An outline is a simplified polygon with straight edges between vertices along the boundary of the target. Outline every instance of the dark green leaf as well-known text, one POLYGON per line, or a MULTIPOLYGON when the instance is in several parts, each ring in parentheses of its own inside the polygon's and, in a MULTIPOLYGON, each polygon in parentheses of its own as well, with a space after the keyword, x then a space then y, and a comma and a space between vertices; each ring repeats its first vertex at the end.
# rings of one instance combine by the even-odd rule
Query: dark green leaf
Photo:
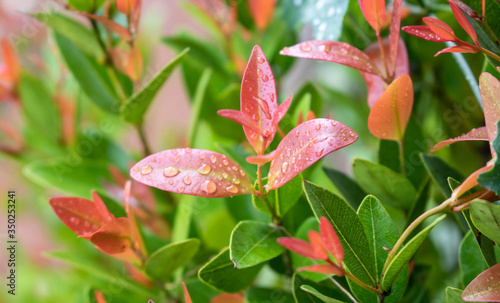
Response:
POLYGON ((493 241, 500 244, 500 205, 494 204, 490 202, 481 200, 473 200, 470 207, 470 212, 472 221, 479 231, 493 241))
POLYGON ((492 266, 496 264, 496 259, 494 249, 494 242, 485 235, 481 234, 476 227, 471 219, 470 210, 466 210, 461 212, 462 213, 479 246, 484 259, 488 265, 488 266, 492 266))
POLYGON ((448 286, 446 289, 446 299, 447 303, 453 303, 464 302, 461 298, 462 290, 448 286))
POLYGON ((317 298, 321 300, 322 302, 331 303, 341 303, 345 301, 340 301, 329 297, 325 295, 324 295, 311 286, 307 285, 303 285, 299 288, 302 290, 308 293, 313 295, 317 298))
POLYGON ((334 169, 328 168, 323 168, 326 174, 338 189, 342 195, 353 208, 357 208, 363 200, 366 194, 359 186, 355 180, 340 171, 334 169))
POLYGON ((208 262, 205 266, 201 268, 198 274, 200 280, 217 290, 230 293, 236 293, 244 289, 250 285, 263 266, 265 264, 262 264, 252 267, 241 269, 234 268, 234 264, 231 260, 229 250, 227 247, 218 254, 218 255, 208 262))
POLYGON ((429 174, 432 178, 439 186, 441 190, 446 197, 450 197, 452 192, 449 186, 448 182, 448 178, 451 177, 457 180, 464 180, 463 176, 455 169, 450 166, 439 157, 426 154, 421 154, 422 159, 429 174))
POLYGON ((248 303, 261 303, 265 302, 274 303, 295 303, 295 301, 292 294, 281 290, 264 288, 250 287, 246 292, 246 299, 248 303))
POLYGON ((480 174, 477 180, 479 184, 490 190, 495 192, 498 195, 500 195, 500 136, 500 122, 497 122, 497 135, 491 145, 497 156, 494 160, 494 167, 488 171, 480 174))
POLYGON ((276 226, 264 223, 253 221, 241 221, 234 229, 231 235, 230 246, 230 256, 236 267, 240 269, 254 266, 269 260, 281 254, 286 249, 277 243, 277 238, 286 236, 284 232, 276 226))
POLYGON ((127 122, 139 124, 143 121, 146 111, 157 93, 171 74, 175 68, 183 59, 185 55, 190 49, 185 49, 173 59, 160 71, 139 91, 125 101, 125 102, 121 108, 121 117, 127 122))
POLYGON ((374 258, 371 251, 366 234, 364 233, 363 226, 354 209, 340 197, 324 189, 306 181, 304 184, 304 189, 308 200, 314 213, 317 218, 325 217, 331 222, 341 241, 344 251, 344 263, 347 269, 355 276, 368 285, 375 286, 376 281, 375 277, 376 273, 373 261, 374 258))
POLYGON ((181 267, 188 263, 196 254, 200 245, 200 241, 197 239, 188 239, 186 240, 166 245, 155 252, 150 256, 145 266, 145 270, 148 275, 158 281, 165 282, 172 274, 176 269, 181 267))
POLYGON ((318 292, 328 297, 340 299, 344 301, 348 301, 350 299, 342 292, 330 281, 326 281, 323 283, 317 283, 313 281, 303 278, 296 272, 293 277, 293 295, 296 303, 320 303, 325 302, 309 292, 306 291, 301 288, 303 285, 307 285, 313 288, 318 292))
POLYGON ((460 246, 459 257, 459 263, 462 275, 462 282, 464 286, 469 284, 475 277, 488 268, 488 266, 485 261, 481 253, 481 251, 476 240, 471 230, 464 237, 460 246))

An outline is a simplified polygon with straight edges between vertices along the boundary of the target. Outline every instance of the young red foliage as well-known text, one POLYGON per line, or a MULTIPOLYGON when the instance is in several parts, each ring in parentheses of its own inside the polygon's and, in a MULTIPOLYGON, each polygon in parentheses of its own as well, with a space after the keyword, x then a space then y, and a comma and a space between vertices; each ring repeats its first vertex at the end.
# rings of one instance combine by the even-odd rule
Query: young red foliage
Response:
POLYGON ((119 11, 123 14, 128 15, 136 8, 137 4, 137 0, 115 0, 118 11, 119 11))
POLYGON ((277 149, 268 154, 264 155, 250 156, 246 158, 246 161, 252 164, 259 165, 263 165, 273 160, 280 155, 281 152, 282 151, 277 149))
POLYGON ((298 271, 308 271, 313 272, 330 275, 335 275, 341 277, 344 275, 344 274, 341 269, 334 265, 330 264, 316 264, 318 265, 313 265, 299 268, 298 271))
POLYGON ((378 138, 386 140, 392 140, 399 141, 403 139, 406 126, 409 120, 413 104, 413 87, 411 79, 408 75, 402 75, 391 83, 384 93, 371 109, 368 119, 368 127, 371 133, 378 138))
POLYGON ((308 41, 297 44, 293 46, 287 47, 280 51, 280 54, 294 57, 332 62, 348 66, 364 72, 371 73, 377 75, 382 76, 380 70, 373 64, 368 56, 360 50, 346 43, 336 41, 320 40, 315 40, 313 41, 308 41))
POLYGON ((329 258, 328 249, 327 251, 326 245, 321 235, 321 234, 316 231, 312 230, 311 230, 309 231, 308 232, 308 236, 309 242, 310 242, 314 252, 315 258, 317 260, 328 260, 329 258))
POLYGON ((469 132, 458 137, 445 140, 438 143, 432 148, 431 152, 437 151, 438 150, 453 143, 463 141, 478 141, 476 140, 488 141, 488 135, 486 127, 481 127, 479 128, 473 129, 469 132))
POLYGON ((467 33, 471 38, 476 45, 478 45, 477 35, 474 30, 472 26, 455 3, 451 2, 453 1, 448 1, 452 11, 456 19, 459 23, 460 25, 467 33))
POLYGON ((185 282, 182 282, 183 290, 184 291, 185 303, 192 303, 189 293, 185 284, 185 282))
POLYGON ((440 20, 432 17, 425 17, 424 16, 423 21, 430 29, 430 30, 443 39, 447 41, 454 41, 454 42, 458 41, 458 40, 453 31, 447 24, 440 20))
POLYGON ((500 263, 493 266, 479 274, 465 289, 462 294, 462 299, 466 302, 500 302, 500 289, 499 285, 500 277, 500 263))
POLYGON ((282 246, 298 254, 308 258, 315 259, 316 259, 316 255, 312 246, 312 245, 305 241, 300 239, 289 237, 282 237, 277 239, 277 242, 282 246))
POLYGON ((105 297, 104 297, 103 293, 97 290, 96 291, 95 289, 94 294, 96 301, 96 303, 106 303, 105 297))
POLYGON ((493 142, 497 135, 497 123, 500 119, 500 81, 495 77, 489 73, 483 72, 479 78, 479 85, 481 96, 481 100, 483 105, 485 118, 485 123, 488 134, 489 141, 493 142))
POLYGON ((184 149, 175 149, 163 151, 149 156, 140 161, 131 169, 130 174, 138 182, 164 190, 179 193, 207 197, 226 197, 244 194, 250 194, 255 192, 251 182, 243 170, 233 161, 224 155, 210 151, 186 148, 184 149))
POLYGON ((234 294, 222 293, 224 294, 220 294, 210 300, 210 303, 246 303, 247 301, 243 295, 241 294, 234 294))
POLYGON ((431 30, 428 26, 406 26, 402 28, 402 30, 409 34, 429 41, 436 42, 445 42, 449 40, 447 40, 442 38, 431 30))
POLYGON ((118 35, 126 41, 131 41, 132 38, 130 32, 124 27, 118 23, 106 17, 101 16, 88 13, 84 12, 79 12, 79 13, 100 23, 107 29, 112 32, 116 33, 118 35))
POLYGON ((320 232, 327 249, 332 255, 339 266, 341 266, 344 258, 344 252, 340 241, 332 225, 328 219, 324 217, 320 217, 320 232))
POLYGON ((361 9, 365 18, 370 25, 376 32, 378 34, 380 31, 384 22, 385 14, 385 0, 358 0, 361 9))
POLYGON ((477 179, 479 175, 480 174, 489 170, 493 167, 493 163, 488 163, 487 165, 477 170, 467 177, 462 184, 454 189, 452 193, 452 200, 456 200, 457 199, 462 195, 473 188, 478 185, 477 179))
POLYGON ((132 243, 131 223, 129 218, 125 218, 121 217, 113 220, 103 226, 98 230, 90 236, 90 241, 97 246, 103 251, 108 254, 116 254, 124 252, 131 247, 132 243))
POLYGON ((438 52, 434 55, 435 57, 443 53, 478 53, 478 50, 472 47, 465 45, 460 45, 458 46, 454 46, 448 47, 438 52))
MULTIPOLYGON (((398 58, 398 49, 401 42, 404 46, 404 42, 400 41, 400 28, 401 20, 402 0, 395 0, 393 4, 392 16, 391 21, 389 38, 390 44, 389 59, 390 63, 390 74, 393 79, 395 77, 398 58)), ((406 54, 406 48, 405 51, 406 54)))
POLYGON ((4 80, 9 83, 14 84, 18 83, 21 73, 21 68, 19 59, 12 44, 5 38, 0 41, 1 55, 4 66, 0 71, 0 77, 4 80))
POLYGON ((131 181, 129 180, 125 183, 124 190, 125 210, 130 221, 131 229, 131 236, 133 243, 132 243, 135 250, 139 252, 144 256, 148 254, 140 232, 138 227, 134 212, 134 210, 130 204, 131 188, 131 181))
POLYGON ((268 176, 267 190, 275 189, 282 186, 308 167, 328 154, 353 143, 358 139, 358 136, 353 130, 341 123, 334 120, 322 119, 315 119, 303 123, 296 127, 285 136, 277 147, 277 150, 282 150, 281 154, 272 161, 268 176))
POLYGON ((275 0, 253 0, 248 2, 250 12, 254 20, 256 26, 260 31, 265 30, 271 21, 273 17, 275 9, 275 0))

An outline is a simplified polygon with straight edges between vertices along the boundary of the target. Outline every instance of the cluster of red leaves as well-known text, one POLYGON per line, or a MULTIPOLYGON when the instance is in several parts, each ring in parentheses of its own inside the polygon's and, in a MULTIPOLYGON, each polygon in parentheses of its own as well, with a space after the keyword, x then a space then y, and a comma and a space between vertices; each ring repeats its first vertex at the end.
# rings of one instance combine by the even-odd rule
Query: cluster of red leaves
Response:
POLYGON ((289 237, 278 238, 278 243, 288 249, 302 256, 318 261, 327 262, 327 264, 318 264, 300 268, 297 270, 302 271, 309 271, 331 275, 342 276, 344 275, 344 271, 342 263, 344 258, 344 252, 339 239, 332 225, 328 219, 324 217, 320 217, 320 232, 309 230, 308 235, 309 243, 300 239, 289 237), (330 254, 334 258, 331 260, 330 254))

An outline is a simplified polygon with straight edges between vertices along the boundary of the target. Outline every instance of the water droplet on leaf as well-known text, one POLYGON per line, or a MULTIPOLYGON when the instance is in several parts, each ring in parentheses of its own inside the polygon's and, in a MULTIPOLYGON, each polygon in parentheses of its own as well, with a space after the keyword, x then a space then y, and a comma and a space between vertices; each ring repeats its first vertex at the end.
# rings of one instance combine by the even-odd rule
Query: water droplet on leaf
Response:
POLYGON ((173 167, 166 167, 163 172, 163 175, 166 177, 173 177, 179 174, 180 172, 177 168, 173 167))
POLYGON ((147 175, 151 173, 153 169, 152 168, 151 166, 147 165, 145 167, 144 165, 141 169, 141 174, 143 175, 147 175))

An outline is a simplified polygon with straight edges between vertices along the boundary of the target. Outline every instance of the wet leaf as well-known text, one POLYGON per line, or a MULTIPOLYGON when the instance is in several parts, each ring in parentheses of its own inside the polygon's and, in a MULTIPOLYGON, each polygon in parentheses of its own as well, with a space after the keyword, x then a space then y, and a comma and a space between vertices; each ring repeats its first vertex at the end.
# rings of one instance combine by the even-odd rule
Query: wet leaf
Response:
POLYGON ((254 192, 253 186, 243 170, 232 160, 221 154, 204 150, 186 148, 184 149, 175 149, 163 151, 149 156, 145 158, 138 163, 131 169, 130 174, 134 179, 144 184, 168 191, 185 194, 206 197, 227 197, 244 194, 250 194, 254 192))
POLYGON ((281 187, 301 172, 323 157, 330 153, 353 143, 358 139, 358 135, 348 127, 341 123, 334 120, 324 119, 315 119, 303 123, 296 127, 285 136, 276 149, 282 151, 281 155, 272 161, 268 177, 268 189, 275 189, 281 187))
POLYGON ((443 39, 447 41, 456 41, 457 39, 453 31, 450 26, 449 26, 444 22, 438 19, 430 17, 425 17, 421 20, 430 28, 430 30, 443 39))
MULTIPOLYGON (((389 60, 387 60, 391 62, 390 69, 390 74, 395 78, 399 77, 399 75, 394 76, 396 73, 397 60, 399 51, 402 51, 399 49, 400 41, 400 30, 401 18, 402 4, 402 0, 395 0, 393 3, 393 7, 391 19, 389 39, 390 43, 389 60)), ((406 53, 406 47, 405 50, 406 53)))
POLYGON ((266 29, 273 17, 275 9, 275 0, 253 0, 248 2, 250 13, 251 13, 255 23, 256 27, 261 31, 266 29))
POLYGON ((479 127, 481 128, 477 128, 473 129, 467 133, 455 138, 445 140, 438 143, 431 149, 431 153, 438 150, 453 143, 463 141, 475 141, 477 140, 488 141, 488 133, 486 127, 479 127))
POLYGON ((463 28, 476 44, 478 43, 477 39, 477 35, 472 26, 464 15, 458 7, 452 2, 454 1, 448 1, 452 11, 456 19, 459 23, 462 28, 463 28))
POLYGON ((478 53, 478 52, 475 48, 465 45, 462 45, 458 46, 452 46, 441 50, 434 55, 435 57, 443 53, 478 53))
POLYGON ((409 34, 429 41, 436 42, 445 42, 449 40, 447 40, 442 38, 431 30, 428 26, 406 26, 402 28, 402 30, 409 34))
POLYGON ((479 275, 466 287, 462 294, 462 299, 467 302, 500 302, 500 264, 496 264, 479 275))
POLYGON ((286 47, 280 51, 280 54, 294 57, 332 62, 348 66, 364 72, 375 74, 380 76, 382 74, 377 67, 373 64, 368 56, 360 50, 346 43, 334 41, 322 40, 317 40, 313 41, 306 41, 290 47, 286 47))
POLYGON ((497 123, 500 119, 500 81, 493 76, 489 73, 483 72, 479 78, 479 86, 481 94, 481 100, 483 105, 485 117, 485 123, 488 134, 489 141, 493 142, 497 135, 497 123))
POLYGON ((359 4, 366 20, 375 31, 379 33, 382 27, 384 21, 385 15, 385 0, 359 0, 359 4))
POLYGON ((402 75, 391 83, 384 93, 371 109, 368 119, 368 128, 373 135, 381 139, 399 141, 403 139, 405 130, 410 117, 413 105, 413 85, 411 79, 408 75, 402 75))
POLYGON ((90 241, 106 253, 111 254, 116 254, 125 252, 132 245, 131 232, 131 221, 127 218, 117 218, 105 224, 90 237, 90 241))

